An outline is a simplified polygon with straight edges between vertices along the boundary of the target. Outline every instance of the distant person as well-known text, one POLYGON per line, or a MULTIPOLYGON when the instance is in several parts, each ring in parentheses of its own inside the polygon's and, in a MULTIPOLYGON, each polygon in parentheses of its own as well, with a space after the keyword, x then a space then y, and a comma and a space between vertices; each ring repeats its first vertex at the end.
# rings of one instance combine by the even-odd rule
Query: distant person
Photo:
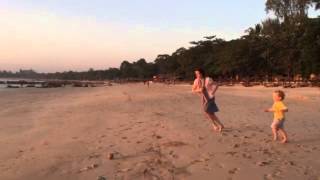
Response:
POLYGON ((265 110, 265 112, 272 112, 274 113, 274 117, 273 121, 271 125, 273 136, 273 140, 276 141, 278 137, 277 135, 278 131, 282 137, 282 143, 286 143, 288 141, 286 132, 284 129, 285 116, 285 112, 288 112, 288 109, 283 102, 284 98, 285 98, 285 94, 284 92, 280 90, 277 90, 273 92, 273 99, 274 103, 272 107, 268 109, 265 110))
POLYGON ((202 100, 203 109, 208 118, 212 121, 212 125, 214 130, 221 132, 224 127, 224 125, 223 125, 215 114, 215 113, 219 111, 219 110, 215 102, 215 93, 218 89, 218 85, 214 84, 213 80, 209 77, 205 77, 205 73, 203 69, 199 68, 197 68, 194 72, 196 77, 193 84, 192 88, 192 92, 195 93, 199 94, 201 96, 202 100))
POLYGON ((150 85, 150 81, 148 80, 146 80, 144 82, 143 80, 144 85, 147 85, 148 89, 150 85))

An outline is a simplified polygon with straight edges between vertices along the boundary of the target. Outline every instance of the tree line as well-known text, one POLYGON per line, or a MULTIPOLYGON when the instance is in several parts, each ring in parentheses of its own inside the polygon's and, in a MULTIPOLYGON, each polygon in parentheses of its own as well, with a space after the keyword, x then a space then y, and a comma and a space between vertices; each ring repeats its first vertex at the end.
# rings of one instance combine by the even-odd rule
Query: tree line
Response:
POLYGON ((192 41, 189 48, 181 47, 171 54, 159 54, 153 62, 148 62, 142 58, 131 63, 128 61, 123 61, 119 68, 111 68, 104 70, 96 70, 92 69, 82 72, 76 72, 72 71, 52 73, 38 73, 31 70, 21 70, 17 72, 0 71, 0 77, 18 77, 31 78, 87 80, 141 79, 151 79, 154 75, 163 74, 188 80, 193 78, 193 70, 197 67, 202 67, 211 76, 215 78, 238 78, 242 79, 255 78, 260 79, 268 77, 282 76, 291 79, 295 76, 299 75, 304 78, 308 78, 312 74, 320 75, 320 17, 314 18, 308 17, 308 12, 310 8, 314 8, 317 12, 320 8, 320 0, 267 0, 265 4, 267 13, 272 12, 276 17, 266 19, 259 23, 247 29, 245 35, 236 39, 228 41, 215 36, 208 36, 198 41, 192 41))

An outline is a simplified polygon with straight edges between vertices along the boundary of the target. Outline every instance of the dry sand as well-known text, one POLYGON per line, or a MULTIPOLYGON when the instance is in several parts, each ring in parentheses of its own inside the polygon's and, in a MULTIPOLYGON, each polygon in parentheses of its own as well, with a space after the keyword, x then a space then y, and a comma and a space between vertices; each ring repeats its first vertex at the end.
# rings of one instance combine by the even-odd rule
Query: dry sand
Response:
POLYGON ((168 180, 172 179, 245 180, 252 179, 256 180, 263 179, 320 180, 320 105, 320 90, 315 88, 285 89, 287 96, 285 102, 289 108, 285 125, 289 135, 289 143, 285 145, 272 141, 270 126, 273 115, 262 111, 272 105, 272 88, 255 87, 251 88, 235 87, 220 87, 217 96, 217 102, 221 110, 218 115, 225 125, 227 129, 221 134, 212 131, 210 124, 201 111, 200 98, 190 93, 190 85, 169 86, 161 84, 151 84, 149 89, 141 84, 129 84, 110 87, 90 88, 28 89, 0 89, 0 180, 92 180, 99 179, 118 180, 161 179, 168 180), (109 160, 109 153, 113 153, 113 159, 109 160))

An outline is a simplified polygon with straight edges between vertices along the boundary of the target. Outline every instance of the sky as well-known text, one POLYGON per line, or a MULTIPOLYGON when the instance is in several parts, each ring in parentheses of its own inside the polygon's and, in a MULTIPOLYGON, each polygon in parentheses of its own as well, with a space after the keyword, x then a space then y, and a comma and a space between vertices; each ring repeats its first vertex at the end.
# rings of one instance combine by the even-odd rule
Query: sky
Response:
POLYGON ((246 29, 260 22, 267 17, 264 4, 266 0, 238 0, 232 1, 210 0, 130 0, 22 0, 0 0, 0 70, 7 70, 16 71, 20 69, 32 69, 38 72, 75 71, 84 71, 90 68, 97 69, 106 69, 110 67, 119 67, 122 61, 126 60, 130 62, 144 58, 150 63, 160 54, 171 54, 180 47, 189 47, 189 41, 200 40, 205 36, 214 35, 227 40, 238 38, 242 35, 246 29))

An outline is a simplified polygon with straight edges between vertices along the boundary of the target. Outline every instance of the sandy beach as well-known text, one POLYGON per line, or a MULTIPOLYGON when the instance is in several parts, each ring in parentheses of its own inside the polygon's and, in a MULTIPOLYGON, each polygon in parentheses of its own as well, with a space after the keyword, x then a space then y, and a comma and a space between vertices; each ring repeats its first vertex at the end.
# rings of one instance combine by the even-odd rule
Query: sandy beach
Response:
POLYGON ((149 88, 141 84, 115 85, 111 87, 39 89, 35 88, 13 89, 0 89, 0 180, 104 180, 138 180, 142 179, 185 180, 232 180, 265 179, 320 180, 320 105, 320 90, 315 88, 284 89, 287 95, 285 102, 289 109, 285 126, 288 133, 289 143, 285 144, 273 142, 270 126, 272 119, 272 113, 264 113, 263 110, 272 106, 272 88, 256 87, 246 88, 238 86, 232 87, 220 87, 215 98, 221 111, 217 114, 226 127, 223 133, 214 132, 202 111, 200 97, 192 94, 190 85, 179 85, 171 86, 160 84, 151 84, 149 88))

